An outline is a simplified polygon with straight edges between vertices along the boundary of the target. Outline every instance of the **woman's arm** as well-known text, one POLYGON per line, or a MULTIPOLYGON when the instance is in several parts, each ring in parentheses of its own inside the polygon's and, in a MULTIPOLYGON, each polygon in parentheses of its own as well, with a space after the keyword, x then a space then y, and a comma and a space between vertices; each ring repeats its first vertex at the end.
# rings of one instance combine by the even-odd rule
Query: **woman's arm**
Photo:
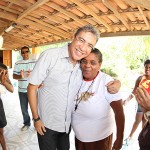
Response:
POLYGON ((135 83, 135 84, 134 88, 132 92, 128 97, 128 98, 123 101, 123 105, 125 105, 131 100, 132 100, 136 92, 137 87, 139 87, 139 84, 142 78, 142 76, 141 76, 139 77, 138 77, 135 83))
POLYGON ((113 145, 113 148, 111 149, 119 150, 121 149, 123 141, 124 132, 125 118, 122 104, 122 100, 118 100, 120 101, 114 101, 110 103, 110 107, 111 106, 113 110, 115 115, 115 119, 117 128, 116 133, 116 139, 113 145))

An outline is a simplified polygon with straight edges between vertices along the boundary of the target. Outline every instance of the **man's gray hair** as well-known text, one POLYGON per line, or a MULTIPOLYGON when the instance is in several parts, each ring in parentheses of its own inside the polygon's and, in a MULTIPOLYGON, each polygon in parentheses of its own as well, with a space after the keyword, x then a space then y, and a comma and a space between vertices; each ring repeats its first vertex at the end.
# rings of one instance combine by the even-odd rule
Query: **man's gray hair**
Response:
POLYGON ((76 31, 74 35, 75 37, 81 32, 90 32, 94 35, 96 36, 96 40, 97 42, 100 36, 100 33, 94 26, 90 25, 86 25, 82 27, 81 27, 76 31))

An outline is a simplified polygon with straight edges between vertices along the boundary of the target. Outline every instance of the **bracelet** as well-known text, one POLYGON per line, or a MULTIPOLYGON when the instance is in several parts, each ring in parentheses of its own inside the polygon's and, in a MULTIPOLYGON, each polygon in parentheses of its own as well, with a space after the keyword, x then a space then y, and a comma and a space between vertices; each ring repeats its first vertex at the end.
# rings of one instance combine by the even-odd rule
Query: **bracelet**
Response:
POLYGON ((36 122, 40 120, 40 117, 39 117, 35 119, 34 118, 32 119, 35 123, 36 122))
POLYGON ((136 96, 132 93, 130 94, 134 97, 136 96))

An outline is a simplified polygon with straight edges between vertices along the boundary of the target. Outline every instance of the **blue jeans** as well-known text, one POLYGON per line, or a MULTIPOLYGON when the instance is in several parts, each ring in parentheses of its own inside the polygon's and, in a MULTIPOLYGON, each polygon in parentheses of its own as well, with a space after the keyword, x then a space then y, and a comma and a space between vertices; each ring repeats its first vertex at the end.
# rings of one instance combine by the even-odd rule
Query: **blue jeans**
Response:
POLYGON ((29 126, 31 125, 30 121, 30 117, 28 111, 28 98, 27 93, 19 92, 19 96, 21 109, 23 117, 23 122, 24 120, 23 124, 29 126))

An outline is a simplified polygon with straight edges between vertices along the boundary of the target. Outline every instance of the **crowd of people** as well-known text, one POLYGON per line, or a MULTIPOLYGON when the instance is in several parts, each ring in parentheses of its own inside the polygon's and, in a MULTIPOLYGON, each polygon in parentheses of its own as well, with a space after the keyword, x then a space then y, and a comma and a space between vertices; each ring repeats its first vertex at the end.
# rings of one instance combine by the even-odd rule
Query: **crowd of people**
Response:
MULTIPOLYGON (((13 74, 13 79, 18 80, 18 92, 23 119, 23 125, 21 129, 23 131, 28 129, 31 124, 31 118, 28 112, 28 102, 31 109, 35 130, 37 131, 38 142, 40 150, 70 150, 69 134, 72 128, 75 134, 75 144, 76 150, 120 150, 123 144, 125 119, 124 115, 123 106, 124 102, 119 91, 121 84, 119 80, 115 80, 109 75, 101 71, 100 72, 102 61, 102 53, 96 48, 94 48, 100 36, 99 31, 94 27, 90 25, 85 25, 87 26, 80 27, 75 33, 71 42, 63 47, 50 49, 43 52, 40 56, 37 61, 30 59, 30 50, 26 46, 21 48, 21 55, 23 59, 15 63, 13 74), (115 127, 116 129, 116 135, 113 135, 115 127)), ((143 113, 145 117, 146 123, 139 137, 140 150, 146 150, 150 149, 149 139, 149 135, 144 133, 148 130, 150 134, 149 126, 150 108, 150 97, 146 90, 144 85, 148 83, 150 72, 150 60, 145 63, 145 73, 136 84, 132 93, 136 96, 138 102, 141 107, 141 113, 143 113)), ((8 91, 13 92, 13 87, 9 79, 7 68, 0 65, 0 79, 2 86, 6 88, 8 91)), ((6 150, 6 145, 3 133, 3 129, 6 125, 6 119, 2 102, 0 99, 0 112, 3 111, 0 116, 0 140, 3 150, 6 150), (2 113, 3 115, 4 121, 1 121, 2 113)))

